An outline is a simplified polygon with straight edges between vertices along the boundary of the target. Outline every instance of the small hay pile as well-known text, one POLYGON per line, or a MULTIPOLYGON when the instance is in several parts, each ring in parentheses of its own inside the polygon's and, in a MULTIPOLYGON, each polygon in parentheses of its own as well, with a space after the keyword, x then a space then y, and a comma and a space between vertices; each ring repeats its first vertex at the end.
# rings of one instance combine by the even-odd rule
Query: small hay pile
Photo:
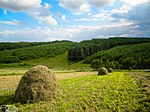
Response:
POLYGON ((108 68, 108 72, 111 73, 113 73, 113 69, 112 68, 108 68))
POLYGON ((98 75, 107 75, 108 73, 107 69, 104 67, 102 67, 98 69, 98 75))
POLYGON ((54 98, 56 96, 57 92, 57 82, 55 77, 47 66, 37 66, 32 68, 28 71, 22 77, 15 93, 15 100, 16 102, 27 103, 34 103, 39 101, 43 101, 47 99, 48 98, 54 98))

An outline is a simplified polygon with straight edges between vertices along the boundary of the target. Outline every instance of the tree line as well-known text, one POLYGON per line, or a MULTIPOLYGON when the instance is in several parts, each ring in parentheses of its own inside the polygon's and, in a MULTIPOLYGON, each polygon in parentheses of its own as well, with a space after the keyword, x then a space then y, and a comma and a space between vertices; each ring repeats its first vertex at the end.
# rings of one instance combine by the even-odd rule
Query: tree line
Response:
POLYGON ((150 42, 150 39, 148 38, 132 38, 114 37, 116 38, 102 39, 95 39, 79 42, 81 43, 75 44, 77 45, 70 49, 69 48, 68 54, 68 58, 70 61, 74 61, 76 62, 86 59, 87 57, 92 55, 100 51, 105 50, 112 48, 116 46, 125 45, 131 45, 135 44, 144 43, 150 42))
POLYGON ((68 42, 64 41, 62 42, 54 42, 50 44, 39 45, 37 46, 33 46, 17 49, 8 50, 0 51, 0 63, 10 63, 19 62, 23 60, 26 60, 37 59, 41 57, 52 57, 65 52, 76 43, 72 42, 68 42))
POLYGON ((65 42, 70 42, 66 40, 61 40, 63 41, 59 41, 47 42, 0 42, 0 51, 7 50, 16 49, 28 47, 41 45, 54 43, 65 42))

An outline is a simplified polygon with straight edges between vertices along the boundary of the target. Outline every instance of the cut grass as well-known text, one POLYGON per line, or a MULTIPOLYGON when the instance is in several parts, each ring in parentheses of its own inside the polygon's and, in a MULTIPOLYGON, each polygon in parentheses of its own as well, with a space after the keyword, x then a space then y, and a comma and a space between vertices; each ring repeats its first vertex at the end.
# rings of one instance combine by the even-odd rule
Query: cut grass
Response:
POLYGON ((16 76, 0 76, 0 95, 4 95, 2 94, 9 93, 14 92, 14 91, 16 88, 18 84, 21 77, 20 75, 16 76))
POLYGON ((131 73, 126 74, 130 76, 135 80, 138 85, 140 89, 141 93, 146 94, 146 95, 145 99, 141 99, 140 104, 141 102, 141 107, 145 107, 143 108, 139 108, 139 111, 144 112, 145 111, 149 111, 150 109, 150 72, 129 72, 131 73))
MULTIPOLYGON (((71 111, 76 112, 80 111, 93 112, 97 112, 101 111, 108 112, 112 111, 119 112, 127 112, 125 111, 131 112, 138 111, 139 108, 144 108, 139 104, 140 100, 146 97, 145 95, 139 92, 139 89, 135 81, 130 77, 125 75, 125 72, 115 72, 113 73, 109 73, 109 75, 103 76, 97 76, 97 73, 91 73, 86 76, 78 75, 81 77, 75 77, 71 78, 70 76, 65 75, 63 76, 67 78, 60 78, 58 82, 59 82, 60 92, 56 99, 54 99, 44 102, 40 102, 33 104, 28 104, 24 105, 13 103, 12 103, 11 99, 11 95, 13 95, 13 92, 6 95, 1 95, 1 100, 2 99, 6 99, 4 100, 9 102, 6 102, 14 105, 17 106, 20 112, 33 112, 31 111, 38 112, 59 112, 57 111, 65 112, 69 112, 71 111), (10 98, 10 101, 7 100, 10 98)), ((64 74, 60 73, 61 74, 57 75, 58 77, 64 74)), ((78 73, 74 74, 77 75, 78 73)))
POLYGON ((22 75, 28 70, 24 68, 2 68, 4 69, 0 69, 0 76, 9 76, 22 75))
MULTIPOLYGON (((6 93, 10 93, 15 91, 14 90, 18 87, 17 86, 20 80, 22 75, 15 75, 11 76, 8 75, 4 76, 0 76, 0 95, 2 95, 6 93)), ((64 79, 73 78, 77 77, 91 75, 91 74, 95 74, 98 72, 79 72, 70 71, 66 72, 58 72, 54 73, 56 72, 53 73, 55 74, 57 79, 60 80, 64 79)))

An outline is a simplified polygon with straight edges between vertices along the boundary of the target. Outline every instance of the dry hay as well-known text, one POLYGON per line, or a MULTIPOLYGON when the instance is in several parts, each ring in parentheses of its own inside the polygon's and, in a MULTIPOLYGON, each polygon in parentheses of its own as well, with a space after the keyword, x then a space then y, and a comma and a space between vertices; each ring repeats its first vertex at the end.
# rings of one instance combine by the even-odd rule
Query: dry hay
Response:
POLYGON ((111 73, 113 72, 113 69, 112 68, 108 68, 108 72, 111 73))
POLYGON ((52 73, 48 67, 44 66, 37 66, 32 68, 28 71, 22 77, 15 93, 15 100, 16 102, 27 103, 32 103, 40 101, 43 101, 47 99, 48 98, 54 98, 56 96, 57 92, 57 82, 55 77, 52 73))
POLYGON ((102 67, 98 69, 98 75, 107 75, 108 73, 107 69, 104 67, 102 67))

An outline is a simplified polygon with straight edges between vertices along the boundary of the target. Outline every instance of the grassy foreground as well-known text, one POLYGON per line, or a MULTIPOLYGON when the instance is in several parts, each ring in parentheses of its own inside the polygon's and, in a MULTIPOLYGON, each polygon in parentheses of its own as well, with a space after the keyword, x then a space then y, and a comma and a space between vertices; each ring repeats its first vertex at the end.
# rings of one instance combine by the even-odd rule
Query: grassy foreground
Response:
MULTIPOLYGON (((44 102, 40 102, 33 104, 25 104, 25 105, 13 103, 13 101, 11 101, 11 97, 13 96, 15 89, 10 92, 5 92, 4 94, 0 94, 0 104, 4 103, 14 105, 18 108, 20 112, 52 112, 50 111, 57 112, 78 112, 82 111, 91 112, 108 112, 112 111, 119 112, 132 112, 140 110, 141 111, 146 111, 146 110, 143 105, 140 104, 140 101, 147 98, 145 94, 141 93, 139 88, 135 81, 129 76, 125 75, 125 72, 115 72, 113 73, 108 74, 110 75, 102 76, 97 76, 96 73, 91 73, 91 75, 83 76, 79 75, 78 77, 71 78, 67 78, 67 75, 65 76, 66 78, 61 78, 58 80, 60 91, 56 99, 48 99, 48 100, 44 102)), ((59 75, 55 74, 58 78, 60 74, 59 75)))

